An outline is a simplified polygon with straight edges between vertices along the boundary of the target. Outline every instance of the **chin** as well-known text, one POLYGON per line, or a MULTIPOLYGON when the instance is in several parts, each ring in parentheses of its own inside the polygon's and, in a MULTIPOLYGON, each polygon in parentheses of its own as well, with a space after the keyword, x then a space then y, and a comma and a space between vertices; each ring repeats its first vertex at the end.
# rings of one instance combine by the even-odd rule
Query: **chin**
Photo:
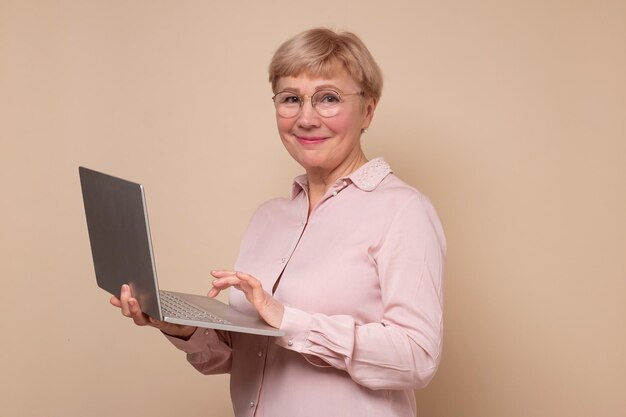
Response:
POLYGON ((312 170, 321 169, 328 165, 328 158, 321 156, 309 156, 307 157, 303 157, 296 159, 299 164, 307 170, 311 169, 312 170))

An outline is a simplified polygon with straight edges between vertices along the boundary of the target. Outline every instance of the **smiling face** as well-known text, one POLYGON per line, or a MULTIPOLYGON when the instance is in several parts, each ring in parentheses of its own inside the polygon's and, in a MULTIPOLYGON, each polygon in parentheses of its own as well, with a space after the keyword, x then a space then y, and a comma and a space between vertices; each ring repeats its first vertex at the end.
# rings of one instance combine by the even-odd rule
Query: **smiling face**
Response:
POLYGON ((351 94, 361 92, 359 85, 343 70, 337 72, 335 76, 328 78, 313 77, 305 74, 294 77, 282 77, 277 81, 276 92, 288 91, 300 96, 307 96, 297 117, 286 118, 276 114, 277 126, 282 141, 288 152, 306 171, 309 176, 320 176, 332 180, 350 173, 366 162, 360 143, 361 130, 369 126, 376 106, 375 99, 354 95, 346 96, 340 107, 338 114, 332 117, 321 117, 312 106, 308 97, 321 90, 333 90, 343 94, 351 94))

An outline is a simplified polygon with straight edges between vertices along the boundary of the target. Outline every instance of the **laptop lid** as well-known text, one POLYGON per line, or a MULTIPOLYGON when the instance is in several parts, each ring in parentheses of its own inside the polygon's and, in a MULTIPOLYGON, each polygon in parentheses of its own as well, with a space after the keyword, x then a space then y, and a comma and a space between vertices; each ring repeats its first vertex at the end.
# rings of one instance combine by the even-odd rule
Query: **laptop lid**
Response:
POLYGON ((79 167, 79 172, 89 236, 97 283, 99 287, 118 297, 122 284, 129 284, 133 295, 137 298, 144 312, 152 317, 162 320, 155 262, 153 258, 152 246, 143 186, 139 184, 105 174, 83 167, 79 167))

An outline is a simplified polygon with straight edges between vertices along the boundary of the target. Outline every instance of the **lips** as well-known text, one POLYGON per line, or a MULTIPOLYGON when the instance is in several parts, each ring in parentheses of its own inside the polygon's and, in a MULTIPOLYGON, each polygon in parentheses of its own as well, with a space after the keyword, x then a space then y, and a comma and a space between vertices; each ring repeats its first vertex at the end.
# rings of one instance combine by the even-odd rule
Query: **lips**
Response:
POLYGON ((322 143, 328 138, 323 137, 307 136, 296 136, 296 138, 299 142, 303 144, 308 144, 310 145, 322 143))

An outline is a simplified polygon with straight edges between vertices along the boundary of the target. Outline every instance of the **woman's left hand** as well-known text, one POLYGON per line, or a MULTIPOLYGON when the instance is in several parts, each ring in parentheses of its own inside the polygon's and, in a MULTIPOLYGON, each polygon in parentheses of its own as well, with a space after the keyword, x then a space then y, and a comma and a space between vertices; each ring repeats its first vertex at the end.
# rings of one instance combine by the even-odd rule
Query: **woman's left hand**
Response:
POLYGON ((262 288, 261 282, 251 275, 245 273, 226 270, 211 271, 211 275, 216 278, 213 282, 213 288, 208 292, 208 296, 212 298, 216 296, 223 290, 229 287, 233 287, 243 292, 246 298, 255 308, 260 316, 272 327, 279 328, 281 324, 284 312, 284 306, 276 300, 262 288))

